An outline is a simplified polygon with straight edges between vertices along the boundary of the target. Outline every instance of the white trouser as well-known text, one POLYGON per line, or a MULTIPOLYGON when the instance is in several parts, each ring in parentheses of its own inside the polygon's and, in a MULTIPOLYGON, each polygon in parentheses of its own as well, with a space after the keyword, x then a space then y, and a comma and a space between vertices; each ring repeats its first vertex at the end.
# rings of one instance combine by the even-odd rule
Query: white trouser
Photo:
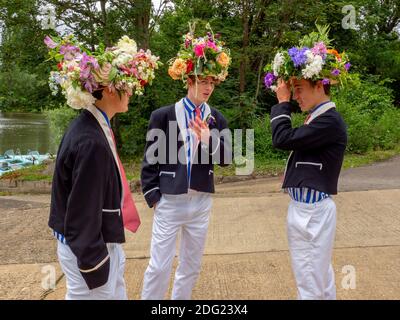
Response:
POLYGON ((62 270, 66 277, 67 292, 65 298, 67 300, 127 300, 126 288, 124 278, 125 256, 121 244, 113 243, 106 244, 110 257, 110 268, 109 277, 107 283, 100 287, 90 290, 86 284, 79 270, 76 257, 71 250, 69 246, 58 241, 58 246, 57 251, 58 257, 62 270))
POLYGON ((334 202, 331 198, 327 198, 315 204, 306 204, 292 200, 289 205, 287 221, 287 231, 292 267, 297 284, 298 294, 298 299, 332 300, 336 299, 336 292, 334 272, 331 261, 334 242, 336 225, 336 207, 334 202))
POLYGON ((176 245, 178 232, 181 231, 181 239, 179 257, 179 264, 175 274, 175 278, 172 293, 172 299, 177 300, 187 300, 191 298, 192 291, 201 269, 201 261, 204 249, 208 227, 212 201, 211 195, 203 193, 193 194, 188 194, 179 195, 162 195, 161 199, 157 205, 154 214, 151 247, 150 260, 144 276, 142 295, 142 300, 159 300, 164 299, 169 286, 169 282, 173 261, 176 251, 176 245))

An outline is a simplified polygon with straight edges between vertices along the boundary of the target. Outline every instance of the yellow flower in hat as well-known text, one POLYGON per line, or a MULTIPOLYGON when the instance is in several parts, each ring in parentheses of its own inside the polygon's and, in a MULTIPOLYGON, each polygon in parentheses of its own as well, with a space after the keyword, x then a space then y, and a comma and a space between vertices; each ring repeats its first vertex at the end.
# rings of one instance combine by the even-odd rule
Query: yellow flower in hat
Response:
POLYGON ((229 65, 230 61, 230 59, 228 55, 224 52, 221 52, 218 56, 216 60, 218 64, 219 64, 224 68, 225 68, 229 65))
POLYGON ((171 77, 175 80, 179 79, 185 73, 187 69, 187 65, 185 61, 186 60, 180 59, 182 58, 177 58, 169 69, 168 72, 171 77))
POLYGON ((168 69, 168 73, 170 77, 174 80, 178 80, 180 78, 179 75, 178 76, 172 68, 172 66, 168 69))

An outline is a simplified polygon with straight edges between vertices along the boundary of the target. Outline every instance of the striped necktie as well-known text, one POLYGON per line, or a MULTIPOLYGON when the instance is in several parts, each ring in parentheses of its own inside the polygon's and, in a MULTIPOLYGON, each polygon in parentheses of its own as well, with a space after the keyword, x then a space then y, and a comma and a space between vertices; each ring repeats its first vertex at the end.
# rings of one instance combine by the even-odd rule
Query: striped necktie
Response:
POLYGON ((195 113, 195 117, 200 119, 201 121, 201 112, 200 107, 197 107, 194 109, 195 113))

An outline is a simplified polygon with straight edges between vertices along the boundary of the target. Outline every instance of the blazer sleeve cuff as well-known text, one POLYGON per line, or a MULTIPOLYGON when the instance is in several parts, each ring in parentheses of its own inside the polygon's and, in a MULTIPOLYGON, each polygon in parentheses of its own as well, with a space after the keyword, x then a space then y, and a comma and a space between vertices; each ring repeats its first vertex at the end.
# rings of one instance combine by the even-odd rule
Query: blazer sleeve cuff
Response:
POLYGON ((271 122, 271 124, 274 120, 279 119, 276 117, 285 116, 290 116, 292 112, 291 108, 292 108, 290 103, 288 102, 282 102, 284 103, 277 104, 272 107, 270 116, 271 122))
POLYGON ((149 207, 151 208, 161 199, 161 195, 160 188, 158 187, 154 187, 145 192, 144 193, 144 197, 149 207))
POLYGON ((107 254, 107 257, 94 268, 88 270, 80 269, 79 269, 82 276, 87 285, 90 290, 100 287, 106 284, 108 280, 110 271, 110 258, 107 254))

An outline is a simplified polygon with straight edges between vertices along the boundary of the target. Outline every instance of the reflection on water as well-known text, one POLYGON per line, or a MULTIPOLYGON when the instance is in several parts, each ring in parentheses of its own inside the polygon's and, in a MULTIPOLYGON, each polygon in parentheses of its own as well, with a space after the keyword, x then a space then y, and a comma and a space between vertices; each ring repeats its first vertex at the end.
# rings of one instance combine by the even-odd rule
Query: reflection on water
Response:
POLYGON ((22 154, 26 154, 29 150, 34 151, 39 151, 40 154, 44 154, 48 152, 53 153, 57 152, 53 142, 52 141, 48 121, 43 114, 21 113, 0 113, 0 154, 4 154, 5 150, 14 149, 15 152, 19 148, 22 154))

